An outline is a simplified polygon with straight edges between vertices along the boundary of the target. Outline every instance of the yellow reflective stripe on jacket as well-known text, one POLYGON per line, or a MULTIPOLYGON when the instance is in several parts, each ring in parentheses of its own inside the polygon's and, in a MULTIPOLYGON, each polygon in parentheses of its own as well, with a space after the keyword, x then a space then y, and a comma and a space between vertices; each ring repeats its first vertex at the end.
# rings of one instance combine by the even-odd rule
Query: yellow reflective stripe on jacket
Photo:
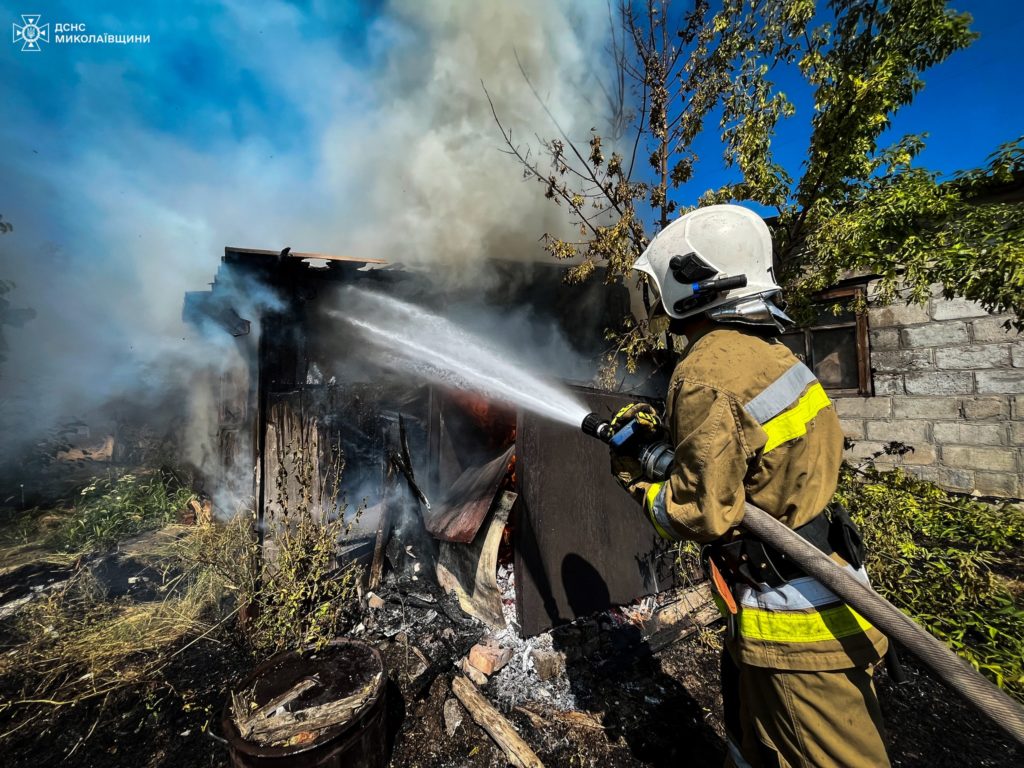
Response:
POLYGON ((805 435, 807 430, 807 424, 814 419, 821 410, 829 406, 831 402, 820 383, 814 382, 800 398, 794 406, 776 416, 762 425, 768 439, 763 452, 767 453, 782 444, 797 437, 805 435))
POLYGON ((859 634, 873 627, 870 623, 846 605, 841 604, 827 609, 804 612, 778 612, 744 607, 739 611, 737 633, 749 639, 771 642, 806 643, 835 640, 859 634))
POLYGON ((659 482, 650 484, 646 492, 643 505, 649 519, 660 537, 670 541, 675 541, 679 539, 674 533, 665 508, 663 492, 665 488, 665 482, 659 482))

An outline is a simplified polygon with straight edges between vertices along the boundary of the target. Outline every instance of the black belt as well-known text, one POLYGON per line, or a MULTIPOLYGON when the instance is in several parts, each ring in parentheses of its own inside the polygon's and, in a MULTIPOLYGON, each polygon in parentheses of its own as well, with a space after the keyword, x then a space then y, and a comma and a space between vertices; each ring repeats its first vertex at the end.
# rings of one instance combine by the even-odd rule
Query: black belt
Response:
MULTIPOLYGON (((759 587, 765 585, 777 587, 792 579, 805 575, 804 571, 784 554, 748 534, 727 543, 716 543, 711 545, 710 554, 723 570, 731 574, 734 579, 759 587)), ((863 546, 860 535, 845 509, 835 503, 829 509, 793 531, 828 556, 837 552, 857 569, 863 562, 863 546)))
MULTIPOLYGON (((800 536, 827 555, 832 555, 836 550, 830 538, 830 531, 832 526, 827 513, 822 513, 809 522, 793 530, 800 536)), ((765 545, 765 551, 780 577, 786 581, 804 575, 803 570, 783 553, 765 545)))

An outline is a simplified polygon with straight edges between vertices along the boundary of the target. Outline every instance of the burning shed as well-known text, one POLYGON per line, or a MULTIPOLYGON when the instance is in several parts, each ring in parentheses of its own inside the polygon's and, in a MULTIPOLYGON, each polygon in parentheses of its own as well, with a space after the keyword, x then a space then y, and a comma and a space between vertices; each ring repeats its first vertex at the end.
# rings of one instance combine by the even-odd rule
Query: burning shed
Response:
MULTIPOLYGON (((301 498, 316 515, 332 515, 346 507, 363 511, 345 552, 371 563, 370 584, 379 579, 386 560, 392 570, 432 579, 435 572, 445 590, 458 593, 463 609, 496 626, 505 625, 496 572, 514 573, 514 614, 520 633, 529 636, 572 619, 664 589, 671 579, 672 564, 648 526, 636 525, 637 510, 608 474, 605 450, 575 427, 459 387, 465 382, 395 365, 393 351, 409 345, 412 332, 429 333, 413 310, 456 318, 485 335, 498 338, 511 359, 528 352, 550 375, 564 380, 592 410, 609 415, 627 402, 665 389, 655 374, 629 391, 610 393, 589 388, 604 349, 604 330, 620 322, 629 310, 629 292, 598 284, 568 286, 556 265, 494 262, 490 286, 474 294, 437 285, 430 276, 374 260, 228 247, 211 290, 185 294, 184 316, 209 342, 224 345, 224 364, 196 386, 208 394, 205 450, 195 459, 219 507, 252 502, 266 547, 272 551, 275 519, 288 513, 288 499, 301 498)), ((489 375, 500 379, 505 368, 498 365, 489 375)))

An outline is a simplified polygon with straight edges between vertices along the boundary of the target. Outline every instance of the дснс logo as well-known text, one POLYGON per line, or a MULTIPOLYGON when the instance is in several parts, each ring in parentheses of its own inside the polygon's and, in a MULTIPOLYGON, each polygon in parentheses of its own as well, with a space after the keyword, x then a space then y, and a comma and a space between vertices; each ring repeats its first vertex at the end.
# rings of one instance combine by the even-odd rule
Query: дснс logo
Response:
POLYGON ((40 42, 49 42, 49 24, 38 25, 41 15, 37 14, 21 14, 22 25, 13 22, 12 37, 14 43, 22 41, 22 51, 41 51, 40 42))

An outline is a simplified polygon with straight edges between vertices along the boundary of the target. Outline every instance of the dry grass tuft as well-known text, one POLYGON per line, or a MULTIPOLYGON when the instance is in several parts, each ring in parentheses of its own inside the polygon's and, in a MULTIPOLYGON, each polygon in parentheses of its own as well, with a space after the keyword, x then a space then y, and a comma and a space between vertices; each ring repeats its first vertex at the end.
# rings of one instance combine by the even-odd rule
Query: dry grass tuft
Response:
POLYGON ((87 567, 80 570, 60 589, 26 606, 16 627, 23 642, 15 650, 0 657, 0 677, 21 680, 21 698, 4 703, 0 708, 29 704, 65 705, 104 695, 124 687, 158 680, 160 670, 185 648, 200 640, 216 642, 215 632, 237 614, 238 600, 231 597, 239 588, 230 579, 245 570, 242 556, 254 545, 247 521, 239 519, 222 526, 193 527, 174 539, 167 537, 159 557, 174 576, 162 587, 167 596, 161 601, 135 603, 128 600, 109 601, 87 567))

